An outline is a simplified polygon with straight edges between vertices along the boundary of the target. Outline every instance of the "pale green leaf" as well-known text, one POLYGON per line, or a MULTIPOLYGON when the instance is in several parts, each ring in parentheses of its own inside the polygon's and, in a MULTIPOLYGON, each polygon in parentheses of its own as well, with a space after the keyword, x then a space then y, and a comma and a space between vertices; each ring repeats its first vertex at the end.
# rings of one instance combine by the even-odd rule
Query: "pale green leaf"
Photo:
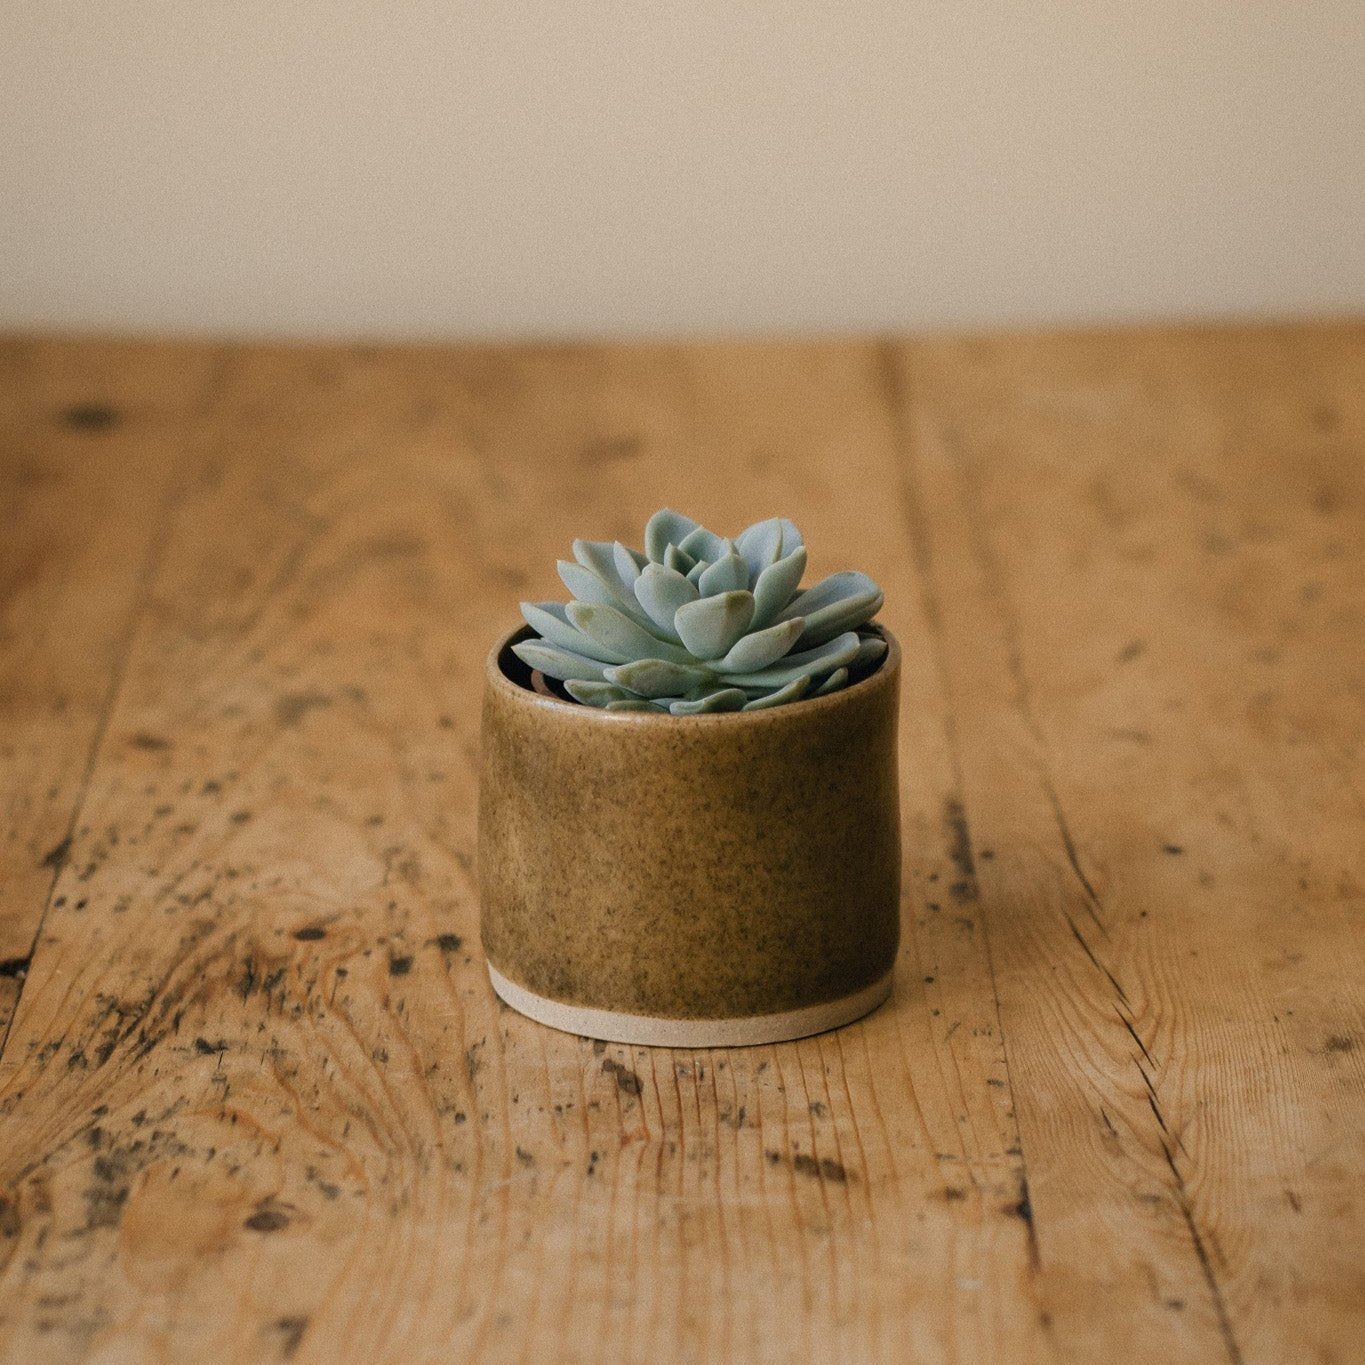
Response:
POLYGON ((749 589, 749 573, 745 562, 736 552, 732 551, 711 562, 700 576, 697 585, 702 596, 710 596, 729 591, 749 589))
POLYGON ((576 628, 604 648, 616 652, 624 661, 661 656, 684 664, 692 661, 688 653, 678 646, 661 639, 611 605, 572 602, 566 606, 566 616, 576 628))
POLYGON ((646 564, 649 562, 645 556, 617 541, 612 546, 613 561, 617 576, 624 587, 631 588, 646 564))
POLYGON ((608 681, 641 696, 650 698, 679 696, 696 687, 714 683, 714 673, 695 665, 686 665, 659 658, 646 658, 605 669, 602 676, 608 681))
POLYGON ((690 573, 697 565, 697 561, 690 555, 679 549, 676 545, 670 544, 666 548, 661 560, 665 566, 685 575, 690 573))
POLYGON ((829 675, 813 692, 812 696, 824 696, 841 689, 848 683, 849 671, 847 667, 841 667, 829 675))
POLYGON ((886 642, 877 635, 861 636, 859 648, 851 667, 859 670, 868 668, 879 661, 889 651, 886 642))
POLYGON ((527 640, 512 645, 512 650, 527 666, 548 676, 563 681, 574 680, 603 681, 605 665, 599 660, 587 658, 542 642, 527 640))
POLYGON ((689 715, 737 711, 743 708, 747 700, 746 695, 740 688, 716 688, 699 697, 675 699, 670 702, 669 708, 673 715, 689 715))
POLYGON ((761 573, 779 560, 782 544, 782 524, 779 518, 771 518, 746 528, 736 539, 735 544, 738 551, 744 559, 749 570, 751 583, 756 583, 761 573))
POLYGON ((804 617, 805 627, 800 640, 801 645, 813 646, 861 626, 875 616, 883 601, 883 594, 879 590, 871 594, 865 594, 831 603, 804 617))
POLYGON ((546 641, 570 652, 611 663, 625 662, 630 656, 601 644, 577 629, 567 618, 565 604, 554 602, 536 604, 525 602, 520 605, 524 619, 546 641))
POLYGON ((811 679, 809 675, 801 675, 777 690, 747 702, 742 709, 747 712, 772 708, 801 698, 809 688, 811 679))
POLYGON ((745 632, 753 618, 754 596, 746 591, 732 591, 699 600, 679 608, 674 617, 674 626, 687 649, 699 659, 720 659, 745 632))
POLYGON ((651 563, 645 566, 635 584, 634 590, 636 598, 657 629, 675 642, 680 641, 674 625, 674 616, 678 608, 698 599, 698 589, 682 574, 663 565, 651 563))
POLYGON ((694 558, 713 562, 725 556, 733 547, 730 542, 701 526, 697 526, 685 538, 678 542, 679 548, 694 558))
POLYGON ((568 680, 564 683, 565 689, 574 699, 584 704, 599 708, 604 708, 614 701, 637 700, 624 689, 606 682, 568 680))
POLYGON ((650 561, 665 562, 665 552, 669 545, 677 546, 699 526, 696 522, 665 507, 655 513, 649 520, 645 528, 645 551, 650 561))
POLYGON ((772 666, 752 673, 735 673, 716 667, 720 681, 749 689, 773 686, 781 687, 803 674, 823 673, 846 665, 856 656, 859 646, 858 636, 851 631, 816 648, 785 656, 772 666))
POLYGON ((774 621, 788 604, 798 587, 806 566, 807 556, 805 547, 798 547, 795 551, 765 568, 754 585, 755 607, 754 628, 762 628, 774 621))
POLYGON ((718 671, 735 674, 750 673, 771 666, 794 647, 804 628, 804 619, 799 617, 790 621, 778 623, 766 629, 750 633, 738 640, 717 666, 718 671))
POLYGON ((808 617, 832 603, 880 593, 878 585, 866 575, 855 571, 844 571, 829 576, 795 596, 781 613, 782 617, 801 615, 808 617))

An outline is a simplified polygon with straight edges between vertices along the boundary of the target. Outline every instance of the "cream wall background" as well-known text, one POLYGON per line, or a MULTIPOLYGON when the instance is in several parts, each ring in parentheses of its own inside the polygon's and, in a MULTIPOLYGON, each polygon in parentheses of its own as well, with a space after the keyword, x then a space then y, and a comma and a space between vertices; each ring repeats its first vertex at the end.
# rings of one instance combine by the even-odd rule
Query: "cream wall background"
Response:
POLYGON ((800 0, 546 0, 539 4, 457 0, 0 0, 0 326, 295 334, 472 335, 945 327, 1154 317, 1338 312, 1365 307, 1365 7, 1360 1, 1158 0, 1084 5, 1045 0, 800 0))

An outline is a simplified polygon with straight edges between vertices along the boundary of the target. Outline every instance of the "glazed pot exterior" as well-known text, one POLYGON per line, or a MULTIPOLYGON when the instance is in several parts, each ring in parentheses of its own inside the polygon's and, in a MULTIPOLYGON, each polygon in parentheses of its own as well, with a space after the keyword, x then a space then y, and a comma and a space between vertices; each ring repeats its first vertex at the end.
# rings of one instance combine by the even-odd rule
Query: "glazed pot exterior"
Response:
POLYGON ((834 694, 758 711, 690 716, 600 710, 546 696, 525 686, 509 646, 530 633, 521 629, 500 642, 488 658, 483 709, 479 839, 482 938, 494 986, 509 1004, 556 1027, 620 1041, 698 1046, 775 1040, 829 1028, 866 1012, 887 995, 899 937, 900 854, 897 731, 900 655, 893 637, 881 666, 870 676, 834 694))

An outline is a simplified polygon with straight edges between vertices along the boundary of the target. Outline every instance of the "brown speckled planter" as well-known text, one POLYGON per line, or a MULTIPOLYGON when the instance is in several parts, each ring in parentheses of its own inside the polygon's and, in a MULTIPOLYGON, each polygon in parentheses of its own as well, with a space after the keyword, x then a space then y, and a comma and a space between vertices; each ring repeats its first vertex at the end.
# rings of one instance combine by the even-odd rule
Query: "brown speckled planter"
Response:
POLYGON ((479 846, 483 941, 494 989, 512 1007, 550 1026, 613 1041, 687 1047, 755 1044, 799 1037, 849 1022, 876 1007, 888 995, 899 934, 900 849, 896 735, 900 654, 893 636, 885 660, 871 676, 829 696, 760 711, 686 717, 600 710, 533 693, 509 645, 531 632, 522 629, 504 638, 488 657, 484 700, 479 846))

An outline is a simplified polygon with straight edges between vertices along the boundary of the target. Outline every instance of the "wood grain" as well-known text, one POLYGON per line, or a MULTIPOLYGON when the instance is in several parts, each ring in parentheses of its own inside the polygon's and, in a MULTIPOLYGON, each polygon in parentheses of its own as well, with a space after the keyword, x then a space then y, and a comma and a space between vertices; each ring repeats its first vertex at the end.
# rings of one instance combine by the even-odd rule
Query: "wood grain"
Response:
POLYGON ((4 550, 0 565, 0 810, 0 1045, 4 1038, 57 872, 65 862, 95 746, 125 659, 131 628, 160 546, 190 414, 203 419, 212 365, 204 348, 113 345, 85 349, 41 346, 16 340, 0 345, 0 508, 4 509, 4 550))
POLYGON ((0 1067, 0 1353, 15 1360, 1350 1360, 1363 1322, 1360 700, 1365 335, 1343 328, 811 345, 514 348, 187 348, 23 341, 7 349, 7 443, 27 449, 74 390, 33 375, 108 376, 99 402, 160 417, 80 433, 103 484, 62 486, 26 510, 19 541, 56 547, 38 561, 4 549, 10 638, 5 689, 44 719, 3 754, 14 864, 6 912, 38 935, 0 1067), (556 595, 553 564, 575 534, 629 538, 664 501, 735 528, 779 508, 801 520, 820 572, 857 564, 880 579, 904 650, 905 941, 893 1002, 862 1024, 796 1045, 705 1054, 607 1047, 544 1030, 495 1005, 479 959, 473 859, 478 686, 483 652, 523 599, 556 595), (80 719, 52 712, 53 679, 80 676, 80 719), (20 799, 46 781, 55 792, 33 816, 20 799), (37 866, 70 829, 61 868, 37 866), (72 644, 96 617, 103 644, 72 644))
POLYGON ((1365 1289, 1365 1144, 1362 1140, 1362 727, 1365 621, 1360 592, 1365 502, 1365 337, 1356 329, 1164 334, 912 345, 897 360, 909 412, 912 483, 925 541, 925 583, 941 607, 938 632, 974 834, 996 855, 980 865, 1049 1304, 1059 1336, 1084 1359, 1121 1357, 1135 1332, 1155 1358, 1214 1357, 1266 1360, 1354 1358, 1365 1289))

